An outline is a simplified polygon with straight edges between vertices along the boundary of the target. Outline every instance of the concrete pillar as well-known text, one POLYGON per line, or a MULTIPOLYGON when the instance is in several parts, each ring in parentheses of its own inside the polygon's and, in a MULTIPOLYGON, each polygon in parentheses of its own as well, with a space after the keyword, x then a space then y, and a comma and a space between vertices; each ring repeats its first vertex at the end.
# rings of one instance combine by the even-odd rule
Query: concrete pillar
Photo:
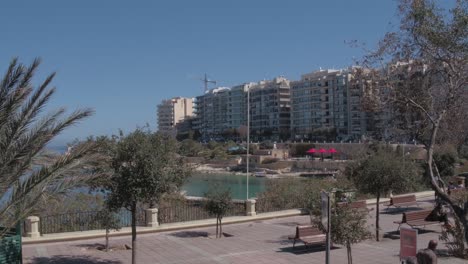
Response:
POLYGON ((249 216, 254 216, 256 215, 256 211, 255 207, 256 201, 255 199, 250 199, 252 200, 247 200, 246 203, 246 215, 249 216))
POLYGON ((36 216, 30 216, 26 218, 26 227, 25 225, 26 233, 26 237, 35 238, 40 238, 39 225, 40 218, 36 216))
POLYGON ((146 226, 149 227, 157 227, 159 226, 158 219, 158 209, 156 208, 149 208, 151 209, 146 209, 146 226))

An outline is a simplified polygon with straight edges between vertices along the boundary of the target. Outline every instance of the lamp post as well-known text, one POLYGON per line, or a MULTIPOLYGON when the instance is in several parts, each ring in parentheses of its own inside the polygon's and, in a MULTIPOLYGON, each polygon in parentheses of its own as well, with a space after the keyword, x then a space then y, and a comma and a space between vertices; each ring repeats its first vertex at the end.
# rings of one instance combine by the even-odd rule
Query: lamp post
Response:
POLYGON ((247 96, 247 145, 246 164, 246 200, 250 199, 249 198, 249 160, 250 140, 250 87, 248 87, 247 96))

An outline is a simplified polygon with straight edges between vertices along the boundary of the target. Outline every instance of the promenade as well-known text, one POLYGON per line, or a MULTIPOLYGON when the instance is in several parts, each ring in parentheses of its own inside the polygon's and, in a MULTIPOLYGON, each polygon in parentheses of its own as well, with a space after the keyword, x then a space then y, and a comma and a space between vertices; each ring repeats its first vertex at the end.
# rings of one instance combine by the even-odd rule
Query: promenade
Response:
MULTIPOLYGON (((294 250, 291 243, 287 237, 293 234, 297 224, 309 224, 309 216, 293 216, 289 217, 226 225, 223 227, 223 231, 231 236, 218 239, 214 238, 215 227, 206 227, 139 235, 137 239, 138 245, 137 263, 196 264, 217 263, 221 264, 234 263, 244 264, 251 263, 259 264, 264 263, 284 264, 289 263, 325 263, 325 250, 321 248, 308 249, 299 243, 294 250)), ((110 252, 103 252, 95 249, 96 244, 104 244, 104 238, 74 241, 23 245, 23 252, 24 263, 78 263, 82 264, 103 263, 131 263, 131 250, 118 250, 110 252)), ((365 241, 352 247, 353 262, 362 264, 391 263, 399 263, 399 237, 396 231, 398 226, 392 222, 401 219, 401 212, 386 214, 384 211, 381 215, 381 228, 384 233, 392 233, 390 237, 385 237, 380 243, 373 240, 365 241)), ((429 240, 434 239, 438 240, 442 228, 438 225, 432 225, 418 235, 418 248, 425 248, 429 240)), ((462 264, 468 261, 446 256, 446 249, 442 241, 438 243, 439 263, 462 264)), ((335 245, 331 252, 331 263, 347 263, 346 250, 342 245, 335 245)), ((111 246, 131 244, 131 236, 111 237, 111 246)), ((375 220, 375 211, 371 211, 369 218, 369 224, 373 224, 375 220)), ((431 201, 420 202, 421 207, 432 207, 431 201)))

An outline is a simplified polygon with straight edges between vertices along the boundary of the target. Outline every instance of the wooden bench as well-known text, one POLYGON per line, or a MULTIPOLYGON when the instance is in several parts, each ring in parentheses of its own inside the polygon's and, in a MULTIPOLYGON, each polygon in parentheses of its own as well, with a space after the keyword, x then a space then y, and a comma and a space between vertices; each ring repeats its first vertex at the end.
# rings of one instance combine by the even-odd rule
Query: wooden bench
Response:
POLYGON ((410 212, 407 212, 403 213, 401 221, 394 221, 395 224, 399 224, 397 231, 398 230, 399 230, 402 224, 406 224, 412 227, 421 227, 425 228, 425 226, 437 224, 438 224, 442 223, 440 221, 426 220, 426 219, 430 214, 432 211, 432 209, 425 209, 427 210, 422 210, 410 212))
POLYGON ((398 196, 390 198, 390 202, 387 205, 386 211, 387 210, 388 212, 389 207, 394 206, 392 207, 399 208, 404 206, 408 207, 412 205, 415 205, 419 207, 418 202, 417 204, 416 196, 414 195, 407 195, 405 196, 398 196))
POLYGON ((295 236, 292 236, 288 238, 292 240, 293 240, 293 249, 295 246, 296 241, 301 241, 303 242, 305 246, 311 245, 326 245, 326 234, 316 227, 309 225, 305 225, 303 226, 297 226, 295 236))

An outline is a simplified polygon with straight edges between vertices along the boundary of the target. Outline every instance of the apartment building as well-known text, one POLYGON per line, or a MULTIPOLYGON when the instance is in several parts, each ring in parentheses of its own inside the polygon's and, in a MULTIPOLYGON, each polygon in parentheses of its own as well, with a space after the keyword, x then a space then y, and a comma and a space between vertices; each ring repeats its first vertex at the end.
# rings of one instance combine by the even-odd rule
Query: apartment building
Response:
MULTIPOLYGON (((247 98, 249 92, 250 102, 250 132, 252 140, 258 141, 267 139, 277 141, 290 139, 297 140, 360 140, 367 136, 373 136, 380 133, 389 119, 390 111, 370 111, 363 106, 365 87, 370 84, 366 79, 357 80, 356 67, 340 70, 320 70, 302 75, 299 81, 291 81, 283 77, 257 82, 246 83, 230 87, 216 87, 195 98, 195 117, 183 126, 185 132, 191 131, 201 135, 201 140, 243 139, 246 135, 247 119, 247 98)), ((160 131, 164 130, 162 123, 171 128, 176 122, 173 108, 167 108, 159 107, 160 131)), ((163 101, 162 105, 171 104, 163 101)))
POLYGON ((250 87, 250 93, 251 135, 254 140, 262 140, 267 139, 276 140, 276 141, 289 139, 290 135, 290 81, 283 77, 277 77, 272 80, 265 81, 261 81, 250 87))
POLYGON ((249 89, 250 93, 251 134, 254 139, 261 140, 265 138, 279 140, 280 138, 285 140, 289 138, 289 128, 290 124, 289 113, 290 102, 289 93, 289 81, 281 76, 272 80, 263 81, 256 83, 252 82, 234 86, 230 88, 226 87, 221 87, 209 90, 204 95, 196 97, 196 114, 195 129, 200 131, 203 140, 233 138, 244 138, 247 125, 247 100, 249 89))
POLYGON ((177 132, 176 125, 186 119, 193 116, 193 98, 174 97, 175 98, 164 100, 157 106, 158 131, 164 133, 168 135, 175 136, 177 132))
POLYGON ((354 139, 359 139, 362 135, 366 133, 367 113, 363 112, 360 101, 362 93, 360 85, 353 82, 353 78, 352 69, 344 70, 321 70, 302 75, 301 80, 291 82, 291 128, 292 138, 297 139, 315 140, 320 139, 326 140, 334 138, 343 140, 354 139))
POLYGON ((194 122, 194 129, 199 131, 203 140, 207 140, 220 138, 225 130, 229 128, 228 123, 228 104, 230 87, 218 87, 208 91, 203 95, 196 97, 195 107, 196 119, 194 122))
POLYGON ((256 83, 250 82, 251 83, 246 83, 239 85, 234 86, 230 89, 229 93, 228 110, 228 128, 234 130, 238 130, 247 125, 247 93, 249 89, 256 85, 256 83))

